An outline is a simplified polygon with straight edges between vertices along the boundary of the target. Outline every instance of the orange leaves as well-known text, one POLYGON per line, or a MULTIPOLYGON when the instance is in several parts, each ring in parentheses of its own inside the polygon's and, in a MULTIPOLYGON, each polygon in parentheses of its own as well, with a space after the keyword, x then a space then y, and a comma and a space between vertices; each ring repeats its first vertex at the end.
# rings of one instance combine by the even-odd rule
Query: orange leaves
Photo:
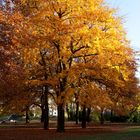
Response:
MULTIPOLYGON (((126 34, 122 26, 121 19, 113 14, 117 11, 108 7, 103 0, 53 0, 55 1, 47 0, 29 0, 31 1, 21 0, 16 6, 18 7, 17 11, 11 16, 12 18, 8 21, 14 25, 14 36, 11 41, 21 50, 22 59, 24 63, 24 67, 26 75, 33 85, 49 85, 54 90, 53 94, 57 95, 57 103, 64 103, 73 100, 75 94, 78 94, 78 99, 81 104, 85 104, 93 106, 108 107, 112 106, 113 99, 117 99, 118 95, 122 95, 123 88, 127 85, 127 89, 126 92, 130 91, 128 81, 135 75, 131 76, 134 72, 135 66, 132 55, 131 49, 128 47, 129 43, 126 38, 126 34), (128 67, 131 66, 131 69, 128 67)), ((4 18, 0 14, 0 19, 4 18)))
POLYGON ((39 49, 37 48, 24 48, 22 54, 24 63, 29 63, 33 65, 37 65, 35 64, 39 62, 36 61, 38 61, 39 53, 39 49))

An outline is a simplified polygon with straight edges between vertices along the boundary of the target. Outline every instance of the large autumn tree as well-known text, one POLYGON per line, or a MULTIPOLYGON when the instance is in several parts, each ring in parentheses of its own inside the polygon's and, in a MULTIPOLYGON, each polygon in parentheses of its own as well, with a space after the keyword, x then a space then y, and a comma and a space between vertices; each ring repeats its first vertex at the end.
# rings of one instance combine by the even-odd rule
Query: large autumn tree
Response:
POLYGON ((94 107, 98 100, 101 107, 108 106, 106 101, 100 102, 102 95, 106 100, 110 99, 110 105, 113 100, 108 97, 113 96, 115 100, 117 95, 120 95, 121 91, 125 86, 125 82, 130 81, 131 73, 134 69, 129 70, 129 66, 133 68, 134 64, 133 60, 132 51, 129 46, 129 43, 126 38, 126 34, 123 28, 121 19, 115 15, 115 10, 110 8, 103 0, 82 0, 78 1, 70 0, 35 0, 37 1, 29 0, 19 0, 15 6, 15 10, 22 19, 20 23, 18 21, 16 33, 17 37, 20 42, 20 45, 23 50, 29 50, 29 59, 25 58, 29 61, 29 66, 33 67, 32 62, 35 62, 37 70, 41 70, 41 78, 37 79, 40 84, 44 83, 47 89, 50 87, 54 90, 54 95, 58 108, 58 121, 57 130, 60 132, 64 131, 64 110, 67 99, 73 98, 73 96, 76 92, 80 92, 81 105, 83 109, 87 104, 84 100, 88 97, 93 100, 94 107), (94 87, 92 92, 90 87, 94 87))

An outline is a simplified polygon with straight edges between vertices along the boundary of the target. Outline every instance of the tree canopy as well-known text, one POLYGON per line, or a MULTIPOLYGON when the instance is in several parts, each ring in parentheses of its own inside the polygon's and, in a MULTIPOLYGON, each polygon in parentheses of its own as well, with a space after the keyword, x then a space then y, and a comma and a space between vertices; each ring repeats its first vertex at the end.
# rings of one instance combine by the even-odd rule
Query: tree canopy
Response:
MULTIPOLYGON (((116 14, 116 10, 111 8, 102 0, 55 0, 19 0, 14 2, 13 11, 9 13, 10 19, 1 24, 2 33, 0 34, 1 38, 1 48, 6 48, 6 45, 11 46, 11 41, 14 48, 17 48, 20 53, 20 61, 22 64, 22 68, 24 72, 24 82, 23 86, 31 87, 40 86, 47 86, 47 89, 52 89, 53 91, 51 95, 55 101, 58 107, 58 131, 64 131, 64 110, 66 103, 70 102, 76 97, 81 106, 81 108, 91 106, 98 109, 120 109, 127 105, 128 110, 132 108, 135 102, 138 91, 138 82, 135 76, 136 66, 133 51, 130 47, 130 44, 126 37, 126 33, 123 27, 122 19, 116 14)), ((1 10, 0 18, 7 17, 7 13, 1 10)), ((3 59, 0 65, 5 66, 5 60, 3 59)), ((28 96, 32 99, 37 97, 34 93, 33 96, 28 96)), ((29 95, 25 92, 24 92, 25 96, 29 95)), ((20 71, 16 76, 22 72, 20 71)), ((0 56, 3 56, 1 52, 0 56)))

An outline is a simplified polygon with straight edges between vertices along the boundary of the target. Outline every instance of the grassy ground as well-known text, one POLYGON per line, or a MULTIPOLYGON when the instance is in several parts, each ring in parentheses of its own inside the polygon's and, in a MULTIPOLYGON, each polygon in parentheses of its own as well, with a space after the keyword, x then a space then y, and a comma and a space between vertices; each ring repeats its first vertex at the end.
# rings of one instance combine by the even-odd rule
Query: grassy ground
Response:
MULTIPOLYGON (((121 132, 113 133, 101 134, 89 135, 77 136, 65 137, 62 139, 61 137, 61 140, 140 140, 140 128, 136 128, 134 129, 129 129, 121 132)), ((60 140, 59 138, 55 140, 60 140)))
POLYGON ((88 127, 87 129, 83 129, 80 127, 76 125, 72 124, 67 124, 65 133, 57 133, 55 128, 53 128, 47 131, 42 129, 40 125, 36 125, 26 126, 20 125, 19 127, 16 123, 16 125, 11 125, 10 128, 7 124, 5 127, 0 127, 0 140, 140 140, 140 126, 132 125, 127 125, 121 124, 117 125, 111 124, 102 126, 98 125, 97 126, 93 125, 89 126, 88 127))

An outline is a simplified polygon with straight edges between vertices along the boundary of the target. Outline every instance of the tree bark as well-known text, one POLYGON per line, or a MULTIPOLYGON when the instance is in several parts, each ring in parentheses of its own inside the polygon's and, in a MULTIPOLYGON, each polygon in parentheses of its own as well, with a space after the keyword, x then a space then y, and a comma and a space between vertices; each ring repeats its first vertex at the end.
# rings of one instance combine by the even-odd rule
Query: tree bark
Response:
MULTIPOLYGON (((57 108, 58 112, 57 123, 57 132, 64 132, 65 130, 65 118, 64 113, 65 115, 64 106, 64 99, 65 97, 60 94, 64 91, 65 91, 66 82, 67 80, 67 76, 61 79, 60 80, 60 90, 58 94, 57 95, 58 97, 61 96, 61 103, 58 104, 57 108)), ((65 66, 62 62, 62 65, 60 65, 60 71, 65 70, 65 66)))
POLYGON ((57 132, 64 132, 65 131, 64 126, 65 119, 64 118, 64 109, 63 104, 59 104, 57 108, 58 112, 57 125, 57 132))
POLYGON ((103 109, 101 109, 100 118, 100 124, 104 124, 104 118, 103 109))
POLYGON ((73 103, 71 103, 70 106, 70 120, 73 121, 74 119, 74 110, 73 103))
POLYGON ((82 128, 86 128, 86 106, 84 104, 82 112, 82 128))
POLYGON ((44 106, 41 106, 41 123, 45 122, 44 121, 45 115, 44 106))
POLYGON ((113 122, 114 120, 113 121, 114 113, 113 109, 111 109, 110 116, 110 122, 113 122))
MULTIPOLYGON (((61 96, 61 103, 58 104, 57 108, 58 112, 57 123, 57 132, 64 132, 65 130, 65 119, 64 112, 65 114, 64 107, 64 98, 66 97, 62 96, 62 94, 65 90, 65 88, 67 81, 67 76, 66 76, 62 78, 59 78, 59 90, 57 96, 57 97, 61 96)), ((59 59, 58 68, 58 73, 60 73, 64 70, 66 70, 66 66, 62 60, 61 59, 59 59)), ((60 48, 59 44, 56 45, 58 52, 59 58, 60 58, 60 48)))
POLYGON ((76 124, 78 124, 79 120, 79 102, 77 100, 76 105, 76 114, 75 118, 76 120, 76 124))
POLYGON ((40 109, 41 107, 41 123, 45 122, 44 121, 45 114, 44 113, 44 88, 41 96, 40 99, 41 104, 40 109))
POLYGON ((114 114, 113 115, 113 110, 111 108, 111 113, 110 114, 111 118, 112 118, 114 114))
POLYGON ((29 123, 29 106, 26 106, 26 124, 29 123))
POLYGON ((90 122, 90 116, 91 110, 90 106, 87 110, 87 122, 90 122))
POLYGON ((69 122, 70 118, 70 111, 68 103, 66 106, 66 110, 68 118, 67 118, 69 122))
POLYGON ((44 112, 44 128, 45 130, 49 129, 49 111, 48 98, 48 86, 45 86, 44 97, 44 110, 43 108, 44 112))

